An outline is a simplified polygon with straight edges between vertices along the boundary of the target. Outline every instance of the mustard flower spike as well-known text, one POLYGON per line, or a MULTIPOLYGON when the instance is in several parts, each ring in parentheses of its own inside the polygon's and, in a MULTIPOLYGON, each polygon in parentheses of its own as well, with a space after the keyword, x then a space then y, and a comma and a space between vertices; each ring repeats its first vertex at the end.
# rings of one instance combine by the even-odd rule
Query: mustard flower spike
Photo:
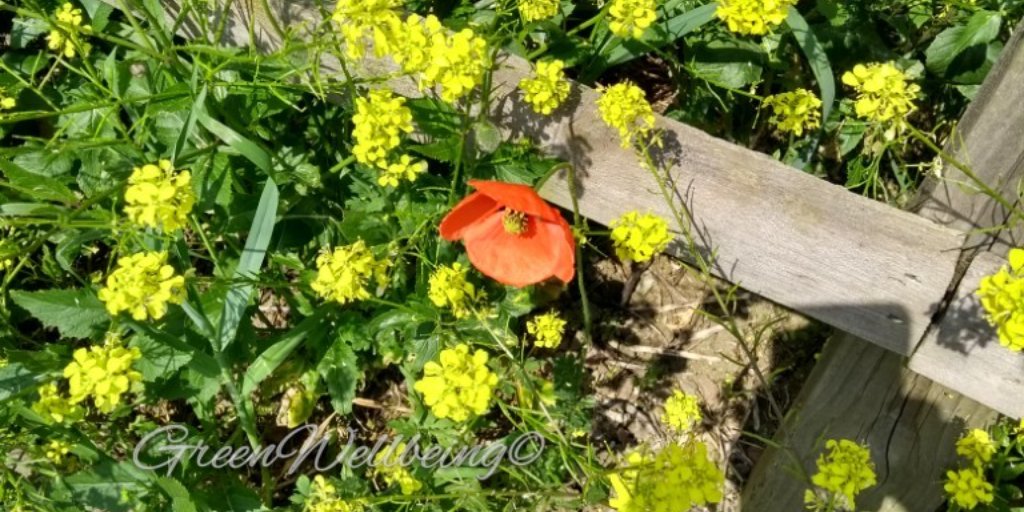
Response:
POLYGON ((386 262, 376 260, 373 253, 363 240, 357 240, 355 243, 323 251, 316 260, 317 274, 311 286, 314 292, 323 299, 336 302, 343 305, 352 302, 369 298, 370 294, 367 288, 374 277, 379 278, 382 266, 386 266, 386 262))
POLYGON ((464 422, 474 417, 485 414, 490 407, 493 390, 498 381, 498 376, 486 366, 490 356, 481 349, 470 354, 470 347, 465 344, 460 344, 453 348, 442 350, 437 361, 430 361, 424 367, 424 377, 414 384, 414 389, 423 395, 424 402, 437 418, 448 418, 456 422, 464 422))
POLYGON ((843 83, 855 89, 858 95, 854 105, 857 116, 870 122, 900 124, 904 122, 904 118, 916 109, 914 103, 921 90, 919 85, 910 82, 908 76, 891 62, 884 63, 859 64, 842 76, 843 83))
POLYGON ((393 449, 389 448, 378 453, 373 460, 373 473, 383 478, 386 484, 392 487, 397 485, 403 495, 412 495, 422 489, 423 485, 410 471, 401 464, 401 458, 407 447, 406 443, 398 443, 393 449))
POLYGON ((187 226, 187 218, 193 208, 196 198, 191 185, 191 176, 188 170, 174 171, 170 160, 161 160, 157 163, 135 168, 129 178, 125 196, 126 205, 125 212, 131 221, 139 226, 152 227, 165 232, 171 232, 187 226))
POLYGON ((549 348, 556 348, 561 344, 563 337, 563 333, 567 322, 559 316, 557 312, 549 312, 537 316, 527 322, 527 332, 534 337, 536 347, 549 348))
POLYGON ((716 12, 716 16, 725 23, 730 31, 738 34, 759 36, 764 35, 783 23, 788 15, 789 9, 796 4, 797 0, 720 0, 716 12))
POLYGON ((990 324, 996 327, 1000 344, 1015 352, 1024 351, 1024 249, 1014 248, 1008 252, 1008 264, 993 274, 983 278, 976 293, 986 314, 986 318, 990 324))
POLYGON ((523 21, 527 23, 544 20, 551 18, 558 14, 560 6, 560 0, 518 0, 517 5, 518 10, 523 21))
POLYGON ((356 60, 364 56, 368 39, 372 42, 374 53, 379 58, 390 52, 395 40, 395 26, 400 23, 399 12, 403 5, 402 0, 338 0, 331 18, 340 31, 345 43, 345 54, 349 59, 356 60))
POLYGON ((352 152, 358 162, 387 171, 390 165, 389 158, 390 152, 401 144, 402 137, 413 130, 412 114, 409 108, 405 105, 406 99, 386 89, 377 89, 369 92, 367 96, 355 99, 356 112, 353 117, 354 128, 353 135, 355 142, 352 152))
POLYGON ((103 301, 109 314, 116 315, 122 312, 128 312, 136 321, 159 320, 166 314, 168 304, 181 304, 185 297, 185 277, 175 274, 175 269, 167 263, 168 254, 164 252, 144 252, 118 258, 117 267, 106 279, 106 286, 99 291, 98 298, 103 301))
POLYGON ((976 467, 954 471, 948 471, 944 489, 951 501, 964 510, 972 510, 979 505, 991 504, 994 500, 993 485, 987 482, 981 469, 976 467))
POLYGON ((447 103, 454 103, 468 95, 474 88, 481 84, 486 70, 489 65, 489 54, 486 41, 468 27, 449 36, 441 32, 432 34, 429 49, 428 63, 420 78, 420 87, 440 87, 440 98, 447 103))
POLYGON ((39 399, 32 406, 32 410, 44 418, 47 422, 66 423, 74 423, 84 418, 85 414, 85 410, 76 403, 72 403, 70 399, 60 393, 57 383, 51 382, 41 385, 38 389, 39 399))
POLYGON ((377 182, 382 186, 389 187, 398 187, 402 180, 411 182, 415 182, 419 176, 427 171, 427 162, 420 160, 414 160, 407 154, 402 154, 399 158, 388 163, 386 169, 382 170, 377 182))
POLYGON ((793 91, 770 96, 764 99, 762 103, 765 107, 771 108, 773 113, 769 120, 780 132, 791 133, 799 137, 803 135, 805 130, 813 130, 821 127, 821 110, 822 102, 814 93, 806 89, 798 89, 793 91))
POLYGON ((723 495, 724 474, 708 456, 707 446, 703 443, 691 440, 684 445, 669 444, 655 454, 643 449, 629 454, 626 459, 627 465, 609 477, 614 495, 608 504, 619 512, 675 512, 722 501, 723 495))
POLYGON ((91 397, 98 411, 105 413, 113 412, 121 402, 124 395, 130 392, 139 392, 142 388, 142 374, 132 368, 133 364, 141 358, 142 354, 137 347, 125 348, 118 337, 111 336, 105 344, 77 349, 73 355, 73 361, 64 368, 63 375, 68 381, 70 399, 71 403, 80 403, 91 397))
POLYGON ((652 25, 657 17, 656 11, 657 5, 656 0, 611 0, 611 5, 608 12, 609 16, 609 28, 615 36, 626 39, 637 39, 641 37, 646 29, 652 25))
POLYGON ((17 106, 17 102, 15 98, 7 95, 8 93, 4 88, 0 87, 0 111, 8 110, 12 110, 17 106))
POLYGON ((618 258, 624 262, 645 262, 666 249, 669 243, 673 240, 673 236, 669 230, 667 221, 654 214, 644 214, 634 211, 627 213, 610 223, 611 231, 610 237, 618 258))
POLYGON ((468 281, 469 268, 460 263, 455 263, 449 266, 440 266, 429 278, 428 297, 435 306, 450 309, 455 318, 463 318, 469 315, 473 303, 480 297, 474 285, 468 281))
POLYGON ((310 512, 364 512, 366 509, 361 501, 342 499, 336 487, 321 475, 316 475, 313 480, 311 488, 311 494, 305 505, 305 511, 310 512))
POLYGON ((662 417, 662 423, 673 430, 678 433, 685 433, 691 431, 695 425, 699 424, 702 419, 702 414, 700 408, 699 401, 697 397, 676 389, 672 395, 665 402, 665 411, 662 417))
POLYGON ((850 440, 843 439, 837 440, 832 439, 826 442, 827 453, 821 454, 817 461, 818 472, 812 477, 812 483, 822 489, 842 498, 847 508, 856 510, 855 498, 861 492, 877 484, 874 464, 871 460, 868 448, 850 440))
POLYGON ((563 103, 570 94, 570 86, 564 71, 564 61, 556 60, 537 62, 533 77, 521 79, 519 87, 523 92, 525 101, 529 104, 535 112, 544 115, 549 115, 563 103))
POLYGON ((50 31, 46 38, 48 48, 68 59, 73 58, 77 55, 76 43, 83 53, 88 53, 91 47, 88 43, 81 40, 83 36, 92 34, 92 26, 83 23, 84 19, 80 8, 76 8, 68 1, 59 7, 54 13, 56 28, 50 31))
POLYGON ((989 462, 996 451, 996 447, 987 431, 975 428, 968 431, 956 442, 956 450, 957 454, 969 460, 977 467, 982 467, 985 463, 989 462))
POLYGON ((445 30, 437 16, 429 15, 424 18, 415 14, 410 15, 394 29, 391 57, 401 67, 403 72, 407 74, 423 73, 430 63, 432 47, 435 35, 444 36, 445 30))
POLYGON ((601 95, 597 102, 600 114, 607 125, 615 129, 619 132, 622 148, 628 148, 639 137, 647 135, 654 128, 655 118, 653 110, 642 89, 627 81, 610 86, 599 88, 601 95))
POLYGON ((60 440, 51 440, 47 445, 45 452, 45 456, 55 465, 60 465, 64 462, 64 458, 69 452, 72 446, 70 443, 60 440))

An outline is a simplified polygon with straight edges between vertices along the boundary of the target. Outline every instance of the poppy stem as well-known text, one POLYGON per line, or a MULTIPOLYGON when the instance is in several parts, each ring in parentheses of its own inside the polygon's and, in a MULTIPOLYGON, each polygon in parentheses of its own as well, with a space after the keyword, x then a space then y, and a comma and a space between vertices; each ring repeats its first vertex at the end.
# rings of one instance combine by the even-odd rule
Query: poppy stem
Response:
MULTIPOLYGON (((580 294, 583 316, 584 337, 587 344, 592 344, 592 317, 590 304, 586 289, 583 264, 582 240, 576 240, 575 249, 576 278, 580 294)), ((575 168, 570 164, 565 164, 568 174, 568 185, 573 209, 574 227, 576 233, 585 233, 585 225, 579 210, 577 195, 577 186, 575 168)))

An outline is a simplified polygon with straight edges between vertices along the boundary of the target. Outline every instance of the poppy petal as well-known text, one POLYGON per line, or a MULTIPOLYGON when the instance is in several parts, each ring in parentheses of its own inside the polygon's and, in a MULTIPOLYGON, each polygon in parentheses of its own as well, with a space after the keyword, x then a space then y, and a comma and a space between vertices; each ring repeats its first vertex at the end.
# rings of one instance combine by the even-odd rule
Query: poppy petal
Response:
POLYGON ((507 233, 502 222, 503 212, 496 212, 469 227, 462 234, 470 262, 485 275, 504 284, 519 287, 535 284, 553 276, 553 271, 564 256, 566 239, 556 224, 529 217, 526 231, 519 235, 507 233))
POLYGON ((478 192, 474 192, 460 201, 442 221, 440 225, 440 234, 445 240, 454 241, 461 238, 465 229, 499 208, 499 204, 489 197, 478 192))
POLYGON ((552 273, 556 277, 565 283, 571 282, 574 276, 575 270, 575 241, 571 230, 568 224, 563 218, 559 217, 558 221, 554 223, 550 223, 557 234, 561 236, 563 241, 561 245, 561 250, 552 273))
POLYGON ((481 193, 489 197, 504 207, 548 220, 553 221, 560 216, 559 212, 542 198, 531 186, 497 181, 471 180, 467 183, 481 193))

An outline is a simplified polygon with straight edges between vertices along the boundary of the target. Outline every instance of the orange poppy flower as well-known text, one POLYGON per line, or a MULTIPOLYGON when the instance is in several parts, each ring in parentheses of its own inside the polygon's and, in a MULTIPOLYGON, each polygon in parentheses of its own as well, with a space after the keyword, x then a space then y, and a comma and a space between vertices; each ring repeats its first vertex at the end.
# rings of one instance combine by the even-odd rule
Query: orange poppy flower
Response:
POLYGON ((538 283, 552 277, 567 283, 574 277, 575 247, 573 236, 569 226, 558 210, 547 203, 530 186, 494 181, 469 180, 469 185, 477 190, 465 198, 444 218, 440 225, 440 236, 449 241, 463 240, 469 260, 482 273, 503 284, 520 287, 538 283))

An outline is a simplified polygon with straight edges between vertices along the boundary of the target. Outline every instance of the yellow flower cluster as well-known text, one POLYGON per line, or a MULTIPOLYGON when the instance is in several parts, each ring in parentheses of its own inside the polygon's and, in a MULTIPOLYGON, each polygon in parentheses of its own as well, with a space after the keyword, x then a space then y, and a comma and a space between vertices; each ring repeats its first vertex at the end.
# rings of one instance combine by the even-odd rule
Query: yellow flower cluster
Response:
POLYGON ((518 0, 517 5, 520 14, 524 22, 528 23, 548 19, 558 14, 560 5, 560 0, 518 0))
POLYGON ((972 510, 980 504, 990 504, 994 501, 993 485, 987 482, 981 469, 976 467, 947 472, 947 479, 944 488, 951 501, 964 510, 972 510))
POLYGON ((539 315, 528 321, 526 327, 528 333, 534 336, 535 342, 535 346, 545 348, 555 348, 559 346, 562 341, 563 336, 563 332, 567 322, 559 316, 557 312, 551 312, 539 315))
POLYGON ((470 312, 470 308, 478 296, 476 288, 467 280, 469 269, 458 262, 448 266, 440 266, 429 278, 428 298, 438 307, 448 307, 456 318, 465 318, 470 312))
POLYGON ((563 103, 570 93, 570 86, 564 71, 564 61, 556 60, 537 62, 534 77, 521 79, 518 87, 523 91, 525 101, 530 104, 535 112, 545 115, 549 115, 563 103))
POLYGON ((107 311, 112 315, 116 315, 123 311, 129 312, 135 320, 142 321, 149 319, 158 320, 166 314, 168 303, 180 304, 185 298, 184 277, 176 274, 174 268, 167 263, 168 254, 164 252, 144 252, 118 258, 117 267, 107 278, 106 286, 98 292, 99 299, 105 303, 107 311))
POLYGON ((664 405, 665 411, 661 419, 663 424, 679 433, 689 432, 692 428, 702 420, 702 415, 697 397, 676 389, 672 395, 666 400, 664 405))
POLYGON ((673 235, 669 232, 667 220, 653 214, 642 214, 632 211, 611 222, 610 227, 612 228, 610 236, 618 258, 625 262, 633 261, 642 262, 648 261, 655 255, 664 250, 673 239, 673 235))
POLYGON ((868 448, 850 440, 827 440, 826 446, 828 453, 821 454, 817 461, 818 472, 812 477, 812 483, 822 489, 842 498, 845 502, 845 507, 856 511, 855 498, 859 493, 877 484, 874 464, 871 460, 868 448))
POLYGON ((316 261, 318 273, 311 285, 312 289, 322 298, 343 304, 371 297, 367 285, 374 276, 380 284, 384 282, 388 262, 376 260, 373 253, 363 240, 358 240, 354 243, 321 252, 316 261))
POLYGON ((426 68, 423 70, 420 82, 421 87, 431 87, 440 86, 440 96, 445 102, 454 103, 465 96, 481 83, 489 62, 488 48, 485 39, 479 36, 471 29, 466 28, 449 36, 442 32, 432 34, 426 68))
POLYGON ((373 463, 375 473, 383 478, 387 486, 399 486, 403 495, 412 495, 421 489, 423 485, 408 469, 401 465, 401 457, 405 450, 407 445, 403 443, 396 444, 393 450, 386 450, 379 453, 375 456, 373 463))
POLYGON ((773 95, 764 99, 763 105, 772 109, 773 114, 769 120, 779 131, 802 136, 805 130, 812 130, 821 127, 821 110, 822 102, 813 92, 801 88, 794 91, 773 95))
POLYGON ((66 366, 63 372, 64 377, 68 379, 70 402, 79 403, 91 397, 97 409, 105 413, 111 413, 121 401, 122 396, 130 391, 135 392, 141 389, 142 374, 132 369, 134 362, 141 358, 141 352, 137 347, 125 348, 117 337, 110 337, 104 345, 95 345, 91 347, 77 349, 73 355, 74 360, 66 366))
POLYGON ((796 4, 796 0, 721 0, 716 11, 716 16, 727 24, 729 30, 735 33, 746 35, 764 35, 785 21, 790 7, 796 4))
POLYGON ((135 168, 129 178, 125 196, 126 205, 125 212, 132 221, 138 225, 151 227, 169 232, 182 228, 187 224, 187 218, 193 207, 196 199, 191 184, 191 176, 188 170, 175 172, 169 160, 161 160, 156 164, 149 164, 135 168))
POLYGON ((612 0, 609 9, 609 27, 613 34, 619 37, 627 39, 634 38, 640 38, 644 32, 657 18, 655 10, 657 6, 656 0, 612 0))
POLYGON ((85 413, 84 409, 61 394, 56 383, 51 382, 38 387, 39 399, 32 406, 32 410, 48 421, 53 421, 59 423, 73 423, 80 420, 84 417, 85 413))
POLYGON ((70 443, 60 440, 51 440, 48 444, 45 453, 46 458, 50 460, 53 464, 58 465, 62 464, 66 455, 68 454, 72 446, 70 443))
POLYGON ((76 43, 81 49, 83 53, 89 53, 90 45, 79 40, 82 35, 88 35, 92 33, 92 26, 83 23, 82 9, 74 7, 71 3, 65 3, 54 12, 57 27, 50 31, 46 38, 49 49, 62 55, 67 58, 73 58, 76 54, 76 43))
POLYGON ((482 415, 489 409, 493 389, 498 381, 498 376, 488 369, 487 364, 489 357, 485 351, 478 350, 471 354, 469 346, 465 344, 459 344, 455 348, 442 350, 438 362, 430 361, 424 367, 424 377, 414 384, 414 389, 423 395, 423 400, 437 418, 449 418, 456 422, 464 422, 472 417, 482 415))
POLYGON ((610 506, 620 512, 675 512, 722 501, 724 474, 708 456, 706 444, 691 441, 682 446, 674 444, 668 445, 656 454, 633 452, 626 458, 629 466, 610 476, 610 482, 616 496, 609 501, 610 506))
POLYGON ((995 274, 982 278, 977 292, 989 322, 997 328, 1000 344, 1016 352, 1024 351, 1024 249, 1014 248, 1008 252, 1008 267, 1004 266, 995 274))
POLYGON ((956 442, 956 450, 957 454, 968 459, 977 467, 982 467, 985 463, 989 462, 996 451, 996 447, 987 431, 975 428, 968 431, 956 442))
POLYGON ((399 12, 403 4, 402 0, 339 0, 332 15, 332 19, 338 27, 345 41, 346 56, 353 60, 362 58, 365 53, 367 39, 371 40, 375 55, 379 57, 385 55, 391 47, 392 33, 393 27, 400 23, 399 12))
POLYGON ((393 32, 392 51, 391 56, 407 75, 421 73, 426 70, 431 56, 431 45, 434 40, 435 35, 439 35, 443 40, 445 31, 439 19, 433 15, 429 15, 425 18, 415 14, 411 14, 403 22, 396 26, 393 32))
POLYGON ((653 128, 655 120, 653 110, 646 98, 643 90, 628 81, 608 87, 599 88, 601 95, 597 103, 602 118, 609 126, 618 130, 623 148, 629 148, 635 137, 647 135, 653 128))
POLYGON ((891 62, 856 65, 853 70, 845 73, 842 77, 843 83, 854 88, 858 94, 855 104, 856 115, 869 121, 883 123, 894 121, 901 124, 908 114, 915 110, 914 102, 921 90, 917 84, 910 83, 907 75, 891 62))
POLYGON ((427 171, 427 163, 422 160, 414 160, 407 154, 403 154, 395 161, 388 164, 387 168, 382 171, 378 181, 381 186, 397 187, 403 179, 410 182, 414 182, 419 176, 427 171))
POLYGON ((5 110, 10 110, 16 107, 16 99, 13 97, 7 96, 7 91, 0 87, 0 111, 5 110))
POLYGON ((355 501, 349 501, 341 499, 336 487, 321 475, 315 475, 312 485, 311 495, 307 501, 305 511, 310 512, 363 512, 365 509, 362 503, 355 501))
POLYGON ((356 98, 356 112, 353 117, 355 146, 353 148, 353 154, 358 162, 378 168, 381 172, 377 182, 382 186, 397 187, 402 179, 412 182, 421 174, 426 171, 426 163, 422 161, 415 161, 407 154, 400 155, 396 158, 390 153, 399 146, 403 135, 413 131, 412 115, 410 109, 405 105, 406 99, 386 89, 371 90, 367 97, 356 98))

